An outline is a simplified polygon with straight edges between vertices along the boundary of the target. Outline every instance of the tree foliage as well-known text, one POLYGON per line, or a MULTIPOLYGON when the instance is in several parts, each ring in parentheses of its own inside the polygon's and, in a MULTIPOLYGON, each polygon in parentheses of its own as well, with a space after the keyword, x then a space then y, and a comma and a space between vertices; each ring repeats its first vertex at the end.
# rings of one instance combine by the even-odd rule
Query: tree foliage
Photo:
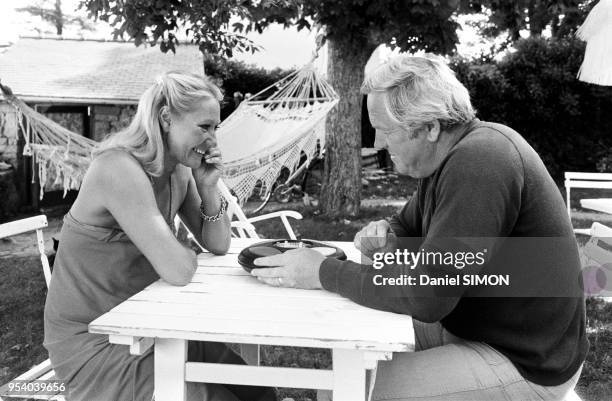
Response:
POLYGON ((585 83, 575 78, 584 56, 585 43, 575 38, 547 39, 539 37, 520 39, 515 45, 516 51, 507 55, 503 60, 486 62, 455 59, 452 66, 461 82, 469 89, 472 101, 480 119, 506 124, 520 133, 538 152, 552 176, 558 181, 562 181, 564 171, 592 171, 610 168, 612 143, 612 88, 585 83))
POLYGON ((328 38, 345 43, 350 42, 359 45, 375 46, 381 43, 387 43, 399 47, 403 50, 424 50, 445 53, 452 52, 457 41, 456 31, 458 27, 457 23, 449 18, 458 6, 458 1, 454 0, 439 1, 433 0, 426 1, 410 0, 390 0, 368 1, 358 0, 328 1, 307 0, 303 2, 303 15, 312 19, 325 28, 328 38))
POLYGON ((255 51, 259 48, 244 35, 252 31, 261 32, 272 23, 278 23, 287 27, 295 25, 299 30, 311 27, 313 20, 317 27, 325 27, 327 37, 358 43, 364 41, 379 44, 385 42, 396 45, 405 50, 415 50, 422 49, 444 53, 451 53, 457 40, 456 31, 458 24, 449 18, 458 5, 460 0, 383 0, 374 2, 362 0, 265 0, 259 1, 249 0, 199 1, 187 2, 175 0, 84 0, 82 4, 89 12, 90 16, 108 22, 113 26, 115 39, 129 35, 139 45, 143 43, 159 44, 162 51, 174 50, 178 44, 177 33, 180 27, 185 27, 190 38, 199 45, 202 52, 212 55, 231 58, 235 51, 255 51))
POLYGON ((243 34, 254 30, 261 32, 269 23, 276 22, 289 24, 289 20, 295 13, 295 7, 292 3, 269 0, 255 1, 233 0, 214 1, 144 0, 85 0, 82 4, 89 12, 90 16, 110 23, 114 30, 113 34, 116 40, 127 35, 135 41, 136 45, 147 43, 153 46, 159 44, 162 52, 174 51, 179 42, 177 36, 178 29, 184 27, 188 36, 196 43, 204 54, 226 58, 232 58, 234 51, 251 52, 257 51, 258 47, 243 34), (236 17, 248 23, 232 22, 236 17))
POLYGON ((574 34, 598 0, 464 0, 460 9, 464 12, 481 12, 488 8, 490 12, 489 24, 481 29, 482 34, 492 37, 497 36, 506 31, 509 33, 509 41, 514 42, 520 39, 520 31, 527 30, 531 36, 540 36, 547 27, 551 28, 552 36, 557 38, 568 37, 574 34))

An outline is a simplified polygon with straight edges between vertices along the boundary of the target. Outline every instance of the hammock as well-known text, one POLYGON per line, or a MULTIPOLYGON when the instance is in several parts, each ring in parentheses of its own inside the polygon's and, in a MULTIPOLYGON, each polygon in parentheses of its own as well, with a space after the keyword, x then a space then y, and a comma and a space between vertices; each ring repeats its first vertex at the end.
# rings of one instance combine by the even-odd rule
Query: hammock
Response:
POLYGON ((242 102, 239 106, 220 126, 217 137, 225 162, 224 182, 232 189, 241 204, 245 201, 259 182, 263 196, 268 193, 283 167, 293 171, 298 165, 303 154, 308 162, 317 152, 317 143, 323 150, 325 134, 325 116, 338 103, 338 96, 330 85, 319 76, 311 63, 275 84, 261 91, 248 100, 242 102), (266 96, 268 92, 276 90, 272 95, 266 96))
MULTIPOLYGON (((318 141, 323 149, 325 115, 338 103, 338 97, 333 88, 320 77, 312 65, 309 64, 244 101, 221 125, 217 133, 219 145, 224 157, 224 181, 236 196, 240 204, 244 203, 259 181, 262 195, 268 193, 283 167, 293 171, 299 163, 303 153, 309 160, 316 152, 318 141)), ((16 110, 18 123, 25 140, 24 155, 33 156, 38 166, 38 174, 40 185, 40 198, 43 199, 45 187, 58 186, 64 189, 64 197, 69 189, 78 189, 91 160, 91 153, 97 142, 70 131, 34 110, 12 94, 8 88, 2 87, 5 99, 16 110)), ((7 116, 0 116, 2 122, 7 116)))
MULTIPOLYGON (((78 190, 80 186, 85 173, 92 159, 91 152, 98 142, 72 132, 50 119, 32 109, 21 100, 12 94, 9 88, 0 86, 6 101, 15 109, 17 123, 25 141, 23 155, 32 156, 37 163, 40 186, 40 200, 44 195, 44 188, 49 187, 60 187, 64 189, 64 197, 69 189, 78 190)), ((0 115, 0 122, 6 121, 7 115, 0 115)))

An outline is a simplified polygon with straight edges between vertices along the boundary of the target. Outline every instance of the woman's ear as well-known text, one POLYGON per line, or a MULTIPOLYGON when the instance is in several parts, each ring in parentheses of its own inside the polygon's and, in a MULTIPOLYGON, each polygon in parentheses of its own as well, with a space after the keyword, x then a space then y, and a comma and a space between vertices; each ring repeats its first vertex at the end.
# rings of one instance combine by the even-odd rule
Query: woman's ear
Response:
POLYGON ((163 106, 160 110, 159 117, 159 121, 162 128, 164 132, 168 132, 171 122, 170 114, 169 110, 167 106, 163 106))
POLYGON ((425 127, 427 131, 427 133, 426 137, 429 142, 437 142, 439 138, 441 130, 439 121, 438 120, 434 120, 434 121, 426 124, 425 127))

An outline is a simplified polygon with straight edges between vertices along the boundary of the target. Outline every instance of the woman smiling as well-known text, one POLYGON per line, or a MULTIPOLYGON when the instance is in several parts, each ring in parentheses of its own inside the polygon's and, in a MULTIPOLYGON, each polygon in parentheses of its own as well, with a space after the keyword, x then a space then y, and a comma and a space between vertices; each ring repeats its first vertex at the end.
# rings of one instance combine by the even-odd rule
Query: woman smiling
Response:
MULTIPOLYGON (((222 158, 216 142, 215 131, 219 121, 221 91, 204 77, 180 72, 168 72, 142 94, 133 122, 126 129, 109 137, 94 151, 94 159, 83 181, 78 197, 65 218, 45 308, 45 345, 58 378, 68 384, 68 400, 107 401, 151 400, 153 393, 153 349, 141 356, 130 355, 128 347, 108 343, 106 336, 87 333, 87 324, 160 278, 173 285, 188 284, 196 270, 196 253, 176 240, 171 225, 177 213, 202 246, 216 254, 226 253, 230 242, 230 224, 226 213, 227 202, 217 192, 217 183, 221 175, 222 158)), ((188 400, 274 400, 272 389, 188 383, 188 400)), ((239 363, 244 362, 221 343, 189 342, 188 360, 239 363)))

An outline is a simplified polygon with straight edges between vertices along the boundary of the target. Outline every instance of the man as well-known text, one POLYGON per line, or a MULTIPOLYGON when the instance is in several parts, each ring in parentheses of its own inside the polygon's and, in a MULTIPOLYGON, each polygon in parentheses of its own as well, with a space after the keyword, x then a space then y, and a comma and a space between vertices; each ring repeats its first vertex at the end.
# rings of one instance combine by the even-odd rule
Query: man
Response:
MULTIPOLYGON (((395 355, 392 361, 379 363, 373 397, 378 400, 562 400, 577 382, 588 347, 585 332, 584 298, 581 291, 554 291, 578 286, 579 268, 578 250, 561 195, 538 155, 518 133, 502 125, 477 120, 467 91, 442 60, 431 57, 398 56, 367 75, 361 90, 368 95, 368 113, 376 132, 376 145, 387 149, 398 171, 419 179, 417 192, 390 222, 383 220, 371 223, 356 235, 355 245, 365 256, 374 257, 377 253, 409 248, 428 252, 460 249, 466 236, 475 240, 469 243, 490 245, 485 269, 500 268, 512 273, 521 286, 513 288, 514 294, 496 286, 463 285, 431 291, 426 285, 394 287, 386 292, 377 288, 374 277, 380 272, 373 266, 326 258, 314 251, 305 249, 259 259, 254 263, 272 268, 253 269, 252 274, 271 285, 301 288, 321 288, 338 293, 366 306, 411 315, 414 320, 417 353, 395 355), (402 243, 419 238, 416 247, 402 243)), ((400 265, 402 272, 424 272, 434 276, 449 272, 448 266, 428 266, 421 261, 413 270, 400 265)))

